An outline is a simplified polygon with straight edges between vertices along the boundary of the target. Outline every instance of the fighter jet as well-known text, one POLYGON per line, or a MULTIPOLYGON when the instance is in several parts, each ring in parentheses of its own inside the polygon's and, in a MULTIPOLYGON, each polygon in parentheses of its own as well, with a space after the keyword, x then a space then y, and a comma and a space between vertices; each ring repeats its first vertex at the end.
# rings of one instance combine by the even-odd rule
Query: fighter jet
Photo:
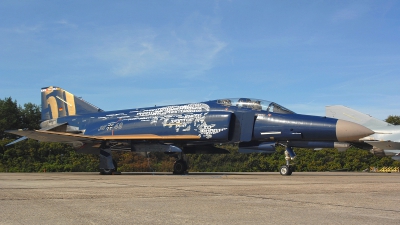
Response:
POLYGON ((349 121, 360 124, 374 131, 374 134, 360 139, 361 142, 352 142, 351 144, 359 148, 368 150, 372 153, 379 156, 391 155, 395 155, 393 159, 400 161, 399 152, 400 154, 400 126, 393 125, 378 119, 374 118, 371 116, 341 105, 335 105, 333 106, 326 106, 326 116, 328 117, 340 119, 349 121))
POLYGON ((175 174, 183 174, 187 172, 188 165, 185 159, 185 154, 207 153, 211 154, 228 153, 228 151, 221 148, 215 147, 222 143, 233 143, 238 144, 240 153, 274 153, 276 144, 286 146, 285 157, 287 163, 280 168, 281 175, 291 175, 294 167, 289 163, 296 155, 292 147, 332 147, 336 141, 354 141, 374 133, 371 129, 355 123, 331 118, 297 114, 290 110, 274 102, 249 98, 228 98, 194 103, 110 111, 104 111, 80 98, 56 86, 41 88, 42 120, 40 130, 10 130, 6 132, 45 142, 58 142, 72 144, 81 153, 100 154, 100 174, 113 174, 118 167, 112 157, 112 150, 118 150, 136 152, 163 152, 177 157, 173 170, 175 174))

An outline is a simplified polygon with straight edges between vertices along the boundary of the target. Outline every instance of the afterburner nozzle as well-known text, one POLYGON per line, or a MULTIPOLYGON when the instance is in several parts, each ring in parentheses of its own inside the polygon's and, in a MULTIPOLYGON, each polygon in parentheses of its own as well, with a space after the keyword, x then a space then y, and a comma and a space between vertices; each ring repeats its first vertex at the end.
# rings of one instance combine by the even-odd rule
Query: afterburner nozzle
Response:
POLYGON ((361 138, 374 134, 374 131, 370 130, 370 129, 358 124, 351 122, 339 119, 337 122, 336 127, 336 136, 338 141, 357 141, 361 138))

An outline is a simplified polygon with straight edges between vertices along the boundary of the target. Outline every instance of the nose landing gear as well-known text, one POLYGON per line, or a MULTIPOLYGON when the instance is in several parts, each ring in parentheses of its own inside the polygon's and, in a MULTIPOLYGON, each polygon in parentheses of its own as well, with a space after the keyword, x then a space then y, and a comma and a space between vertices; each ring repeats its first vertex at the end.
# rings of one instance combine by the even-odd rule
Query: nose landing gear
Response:
POLYGON ((294 168, 291 164, 290 166, 290 160, 293 160, 296 156, 296 155, 291 147, 287 146, 286 145, 285 155, 286 165, 282 166, 280 169, 280 174, 284 176, 290 176, 294 170, 294 168))

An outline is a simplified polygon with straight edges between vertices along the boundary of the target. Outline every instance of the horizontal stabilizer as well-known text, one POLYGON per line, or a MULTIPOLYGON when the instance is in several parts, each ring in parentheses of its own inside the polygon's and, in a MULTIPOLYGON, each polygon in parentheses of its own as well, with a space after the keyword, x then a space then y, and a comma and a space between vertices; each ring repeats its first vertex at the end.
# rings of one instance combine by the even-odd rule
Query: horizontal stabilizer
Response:
MULTIPOLYGON (((44 131, 56 129, 60 127, 65 125, 66 127, 67 123, 63 123, 62 124, 58 124, 52 125, 41 129, 39 129, 44 131)), ((24 136, 20 138, 6 145, 6 146, 10 146, 15 144, 19 142, 27 139, 29 137, 24 136)), ((20 136, 22 135, 20 133, 16 134, 18 133, 12 133, 20 136)), ((6 131, 5 132, 11 133, 13 132, 6 131)), ((20 131, 19 129, 18 131, 20 131)))
POLYGON ((4 146, 7 146, 5 147, 13 145, 19 142, 27 139, 29 137, 24 136, 20 138, 16 140, 15 140, 12 142, 4 146))

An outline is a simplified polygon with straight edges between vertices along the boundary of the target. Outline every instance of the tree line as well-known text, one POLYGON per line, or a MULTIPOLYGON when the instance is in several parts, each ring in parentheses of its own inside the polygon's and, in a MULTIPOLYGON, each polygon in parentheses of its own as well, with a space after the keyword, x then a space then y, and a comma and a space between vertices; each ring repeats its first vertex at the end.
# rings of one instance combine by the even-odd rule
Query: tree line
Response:
POLYGON ((13 101, 11 97, 9 97, 2 100, 0 98, 0 139, 5 138, 14 138, 15 135, 8 134, 4 132, 6 130, 20 128, 35 129, 39 129, 40 127, 41 114, 39 105, 34 104, 30 103, 26 103, 23 107, 17 104, 16 100, 13 101))
MULTIPOLYGON (((24 104, 24 106, 20 106, 11 97, 0 100, 0 172, 91 172, 98 171, 99 159, 98 155, 79 154, 68 144, 39 142, 29 139, 8 147, 4 146, 17 138, 17 136, 4 133, 5 130, 18 128, 39 129, 41 115, 39 106, 31 103, 24 104)), ((352 147, 344 152, 339 152, 335 149, 326 149, 318 150, 298 148, 294 150, 298 157, 293 161, 296 171, 327 171, 338 170, 361 171, 370 167, 378 167, 389 166, 400 167, 400 162, 393 160, 389 157, 377 157, 367 151, 352 147)), ((190 166, 189 171, 194 172, 246 172, 277 171, 285 163, 283 147, 278 147, 274 154, 239 154, 237 145, 233 144, 217 146, 229 150, 231 154, 200 154, 186 155, 190 166)), ((163 153, 151 153, 142 155, 137 153, 114 151, 113 158, 118 162, 118 171, 131 172, 172 172, 175 159, 163 153)), ((386 121, 393 124, 400 125, 400 116, 389 116, 386 121)))

